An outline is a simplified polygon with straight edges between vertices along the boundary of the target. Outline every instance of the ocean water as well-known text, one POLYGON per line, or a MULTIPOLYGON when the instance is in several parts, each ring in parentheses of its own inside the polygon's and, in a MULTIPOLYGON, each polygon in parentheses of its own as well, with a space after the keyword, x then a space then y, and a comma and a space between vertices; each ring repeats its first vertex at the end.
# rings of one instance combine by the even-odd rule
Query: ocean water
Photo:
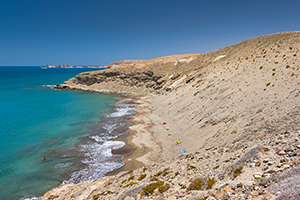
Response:
POLYGON ((101 94, 86 92, 58 90, 53 89, 53 85, 58 84, 84 71, 90 71, 96 69, 41 69, 37 67, 0 67, 0 195, 0 199, 21 199, 39 196, 61 183, 77 182, 102 177, 106 173, 123 165, 122 156, 112 154, 111 150, 125 146, 124 142, 109 140, 129 131, 127 127, 131 124, 129 116, 134 113, 136 109, 132 99, 108 94, 101 94))

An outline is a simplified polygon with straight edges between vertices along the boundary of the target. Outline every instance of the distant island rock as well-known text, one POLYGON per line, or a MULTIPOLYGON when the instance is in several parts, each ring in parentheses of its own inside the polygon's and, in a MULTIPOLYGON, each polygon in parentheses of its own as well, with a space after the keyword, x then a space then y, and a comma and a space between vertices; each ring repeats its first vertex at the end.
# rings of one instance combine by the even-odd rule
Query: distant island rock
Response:
POLYGON ((61 64, 54 66, 56 65, 46 65, 46 67, 40 67, 43 69, 58 68, 106 68, 106 66, 72 66, 66 63, 67 64, 61 64))

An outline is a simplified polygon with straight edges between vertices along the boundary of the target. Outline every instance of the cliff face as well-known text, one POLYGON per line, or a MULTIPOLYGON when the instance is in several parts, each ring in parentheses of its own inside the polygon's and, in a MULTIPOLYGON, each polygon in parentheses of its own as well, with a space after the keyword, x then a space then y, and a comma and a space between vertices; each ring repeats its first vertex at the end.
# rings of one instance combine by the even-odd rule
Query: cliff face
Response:
MULTIPOLYGON (((140 67, 134 67, 132 63, 128 66, 116 67, 102 71, 83 73, 60 85, 61 89, 79 89, 103 92, 147 94, 144 98, 153 105, 148 107, 152 113, 148 116, 152 119, 151 138, 160 148, 154 165, 149 164, 145 169, 136 169, 133 174, 125 172, 118 175, 75 185, 69 185, 61 186, 46 194, 45 199, 55 194, 59 200, 65 195, 74 197, 84 194, 86 199, 98 198, 103 199, 130 199, 146 199, 150 196, 157 199, 193 199, 197 198, 222 199, 246 198, 255 199, 273 199, 277 196, 283 195, 278 199, 299 199, 300 187, 291 187, 299 184, 299 175, 300 151, 299 141, 300 133, 300 102, 299 98, 300 90, 299 72, 300 66, 299 58, 300 54, 300 32, 293 32, 262 36, 204 54, 188 56, 162 62, 156 62, 140 67), (157 184, 155 176, 159 180, 164 181, 163 185, 170 188, 165 192, 161 189, 141 197, 140 193, 149 182, 157 184), (188 188, 198 177, 203 183, 199 187, 200 191, 188 188), (212 190, 206 187, 213 178, 217 181, 212 190), (166 121, 170 130, 166 133, 166 127, 160 123, 166 121), (180 152, 184 147, 188 153, 182 156, 180 152), (141 174, 146 174, 146 178, 138 180, 141 174), (176 145, 176 141, 181 141, 181 145, 176 145)), ((134 138, 143 137, 142 133, 134 138)), ((150 157, 145 155, 145 159, 150 157)))
POLYGON ((91 89, 96 90, 100 90, 104 92, 142 94, 150 92, 160 93, 171 88, 172 81, 181 77, 180 72, 183 65, 197 59, 197 55, 193 54, 187 54, 183 55, 170 56, 144 61, 145 60, 137 61, 126 61, 113 63, 108 65, 109 69, 102 71, 81 73, 81 74, 58 86, 59 89, 77 89, 84 88, 87 86, 91 89))

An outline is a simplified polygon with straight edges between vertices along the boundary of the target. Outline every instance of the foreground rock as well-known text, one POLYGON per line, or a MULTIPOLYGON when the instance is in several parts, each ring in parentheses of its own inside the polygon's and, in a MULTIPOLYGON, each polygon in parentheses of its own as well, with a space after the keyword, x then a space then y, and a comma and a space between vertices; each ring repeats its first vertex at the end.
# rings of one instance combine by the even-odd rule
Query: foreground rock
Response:
MULTIPOLYGON (((62 84, 57 88, 64 89, 76 89, 103 92, 146 94, 142 99, 148 102, 150 111, 149 118, 153 124, 150 128, 152 140, 161 148, 156 154, 146 154, 140 161, 151 161, 151 157, 155 157, 155 161, 145 163, 145 168, 136 169, 132 172, 121 172, 120 174, 77 184, 62 185, 45 194, 41 199, 202 199, 299 199, 300 186, 299 181, 299 132, 300 128, 299 101, 300 86, 299 77, 300 33, 282 33, 260 37, 249 40, 205 54, 184 58, 184 62, 177 60, 155 63, 136 68, 131 66, 115 67, 102 71, 83 73, 62 84), (186 154, 181 153, 184 148, 186 154), (175 143, 180 140, 180 144, 175 143)), ((140 146, 141 140, 135 145, 140 146)))

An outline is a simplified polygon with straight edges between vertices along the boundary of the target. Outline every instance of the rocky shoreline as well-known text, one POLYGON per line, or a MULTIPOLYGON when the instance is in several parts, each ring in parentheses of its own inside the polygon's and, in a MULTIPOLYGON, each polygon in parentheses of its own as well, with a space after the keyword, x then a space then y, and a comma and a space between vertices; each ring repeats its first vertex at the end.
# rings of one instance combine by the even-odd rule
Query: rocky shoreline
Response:
POLYGON ((101 71, 83 73, 58 86, 58 89, 74 89, 101 92, 133 94, 140 95, 140 113, 133 117, 134 126, 130 127, 131 131, 129 136, 131 144, 140 149, 144 149, 145 154, 131 158, 143 163, 143 167, 134 170, 122 171, 115 175, 76 184, 65 184, 51 190, 38 199, 169 199, 300 199, 299 169, 300 157, 299 135, 300 125, 299 105, 300 83, 298 79, 300 67, 299 58, 300 52, 300 32, 290 32, 258 37, 237 44, 204 54, 189 56, 183 58, 157 62, 141 67, 133 67, 134 61, 130 62, 130 66, 115 67, 101 71))

